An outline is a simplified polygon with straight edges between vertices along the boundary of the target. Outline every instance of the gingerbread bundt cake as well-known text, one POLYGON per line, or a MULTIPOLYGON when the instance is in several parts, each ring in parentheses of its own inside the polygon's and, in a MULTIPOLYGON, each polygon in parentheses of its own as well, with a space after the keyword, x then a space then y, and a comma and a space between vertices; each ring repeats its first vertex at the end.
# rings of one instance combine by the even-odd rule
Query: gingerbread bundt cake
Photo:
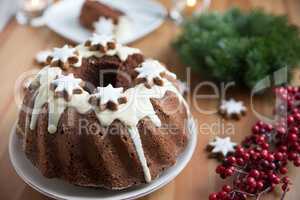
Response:
POLYGON ((119 38, 128 36, 131 31, 131 21, 127 15, 123 12, 106 4, 99 0, 85 0, 81 9, 81 12, 79 17, 79 21, 82 26, 96 33, 100 34, 113 35, 119 38))
POLYGON ((47 178, 58 178, 79 186, 96 187, 101 187, 109 189, 122 189, 149 182, 157 177, 166 169, 175 164, 177 156, 186 148, 189 134, 185 125, 189 117, 189 112, 186 103, 177 88, 176 76, 170 72, 159 62, 151 59, 145 59, 140 50, 120 45, 111 38, 106 36, 95 35, 85 43, 72 48, 66 45, 62 48, 54 48, 47 60, 48 64, 36 76, 26 91, 17 126, 17 134, 22 138, 24 151, 27 157, 40 172, 47 178))

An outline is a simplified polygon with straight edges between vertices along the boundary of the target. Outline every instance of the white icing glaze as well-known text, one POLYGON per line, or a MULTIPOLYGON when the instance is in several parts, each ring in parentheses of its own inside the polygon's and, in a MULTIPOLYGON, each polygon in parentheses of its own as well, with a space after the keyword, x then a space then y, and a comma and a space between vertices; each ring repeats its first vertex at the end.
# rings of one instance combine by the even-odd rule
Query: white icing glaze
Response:
POLYGON ((50 93, 50 97, 48 100, 49 116, 48 121, 48 132, 51 133, 55 133, 57 129, 57 128, 61 115, 67 107, 71 107, 75 108, 78 112, 83 114, 89 111, 91 108, 90 104, 88 102, 89 96, 90 95, 86 92, 84 90, 82 94, 76 94, 72 95, 72 97, 70 101, 66 101, 62 98, 53 98, 53 94, 50 93))
POLYGON ((121 61, 126 61, 128 57, 129 56, 135 54, 139 54, 142 52, 138 49, 129 47, 120 45, 117 45, 116 51, 116 55, 120 58, 121 61))
POLYGON ((67 93, 70 97, 73 93, 73 90, 76 89, 81 89, 80 82, 81 84, 82 80, 78 78, 74 78, 74 76, 71 72, 71 74, 65 75, 58 75, 57 79, 55 79, 50 83, 56 86, 55 91, 56 92, 67 92, 67 93))
POLYGON ((57 67, 53 67, 51 68, 47 66, 48 67, 45 67, 41 70, 38 73, 32 81, 30 85, 38 86, 42 84, 51 84, 49 83, 59 75, 63 72, 62 71, 61 69, 57 67))
POLYGON ((146 182, 150 182, 152 178, 151 179, 151 174, 148 166, 147 163, 142 145, 142 144, 139 132, 137 128, 138 127, 129 127, 128 129, 130 136, 131 137, 135 147, 140 162, 144 173, 144 175, 146 182))
POLYGON ((114 36, 109 35, 99 34, 94 33, 92 37, 88 40, 91 42, 91 45, 97 45, 99 44, 105 47, 106 47, 109 42, 115 42, 115 41, 113 37, 114 36))
POLYGON ((107 18, 103 17, 101 17, 97 20, 99 21, 94 22, 93 24, 95 31, 97 34, 110 35, 114 35, 115 30, 115 26, 112 19, 107 18))
MULTIPOLYGON (((139 49, 123 46, 120 44, 116 44, 116 48, 107 50, 105 53, 101 53, 98 51, 90 51, 89 48, 81 44, 76 47, 76 51, 77 50, 79 55, 78 58, 80 60, 80 64, 82 59, 83 58, 87 58, 92 56, 101 57, 106 55, 110 56, 114 56, 115 55, 119 57, 121 61, 126 61, 128 57, 129 56, 135 54, 140 54, 141 52, 139 49)), ((107 41, 109 40, 104 40, 102 41, 98 42, 100 43, 107 44, 107 41)))
POLYGON ((116 104, 118 104, 118 99, 122 97, 123 95, 123 88, 114 88, 110 83, 108 86, 104 87, 98 87, 97 86, 96 91, 93 95, 96 97, 100 99, 101 104, 105 104, 111 101, 116 104))
POLYGON ((37 77, 40 84, 40 86, 37 91, 36 95, 33 109, 30 124, 30 128, 31 130, 35 129, 38 117, 41 112, 42 107, 48 102, 49 117, 48 118, 48 133, 56 133, 58 123, 61 115, 64 111, 67 106, 76 108, 79 113, 85 113, 92 108, 88 102, 89 95, 85 90, 80 94, 72 94, 70 101, 66 101, 62 98, 54 98, 54 92, 50 90, 50 84, 56 77, 61 75, 61 70, 56 67, 46 67, 39 73, 37 77))
POLYGON ((41 51, 36 54, 35 60, 39 63, 46 63, 48 56, 50 56, 52 53, 52 51, 48 50, 43 50, 45 51, 41 51))
POLYGON ((145 78, 150 85, 154 84, 153 83, 153 79, 157 77, 160 77, 161 79, 161 75, 160 74, 164 72, 173 77, 174 78, 176 78, 176 75, 168 71, 161 63, 156 60, 150 59, 147 60, 141 64, 141 67, 134 69, 139 73, 137 77, 138 78, 145 78))
MULTIPOLYGON (((97 117, 101 124, 105 126, 109 126, 113 121, 117 119, 124 123, 128 128, 131 138, 135 146, 139 160, 140 160, 144 172, 145 180, 149 183, 151 180, 150 171, 148 167, 142 146, 139 134, 138 135, 137 125, 140 120, 147 117, 153 122, 156 127, 161 127, 161 122, 154 109, 150 99, 153 98, 161 98, 165 95, 166 91, 171 91, 180 96, 179 91, 175 88, 173 84, 166 80, 165 79, 164 87, 154 86, 150 89, 146 88, 144 84, 140 84, 133 88, 130 88, 123 93, 127 99, 127 103, 119 106, 118 110, 114 112, 109 110, 105 110, 101 112, 96 112, 97 117)), ((181 97, 180 99, 184 101, 181 97)))
MULTIPOLYGON (((70 96, 71 98, 68 102, 63 98, 54 98, 54 92, 50 90, 50 83, 57 85, 56 91, 61 91, 66 90, 70 95, 74 88, 80 88, 79 84, 82 80, 74 78, 72 74, 65 76, 62 75, 62 70, 57 67, 47 67, 40 71, 36 78, 35 82, 39 83, 33 109, 32 116, 30 120, 30 129, 34 129, 36 126, 38 115, 45 104, 48 104, 49 115, 48 120, 48 133, 55 133, 61 116, 64 111, 67 107, 72 107, 76 108, 78 112, 83 114, 93 109, 101 125, 108 126, 115 120, 119 120, 126 125, 137 152, 138 157, 143 169, 146 182, 151 181, 151 176, 144 153, 139 133, 137 127, 138 122, 147 116, 157 128, 161 126, 161 122, 155 111, 151 102, 151 98, 155 98, 159 99, 163 97, 167 91, 171 91, 176 94, 180 102, 184 104, 189 116, 189 110, 185 101, 175 86, 169 81, 161 77, 162 81, 164 82, 163 86, 153 85, 150 89, 146 88, 144 84, 140 84, 123 92, 123 88, 114 88, 110 85, 104 88, 98 88, 97 94, 89 94, 81 88, 83 90, 81 94, 74 94, 70 96), (88 101, 92 95, 98 95, 104 103, 110 101, 117 102, 117 99, 122 96, 126 97, 127 102, 118 106, 118 111, 105 110, 101 111, 92 107, 88 101), (106 90, 102 94, 101 90, 106 90)), ((177 77, 156 61, 148 60, 142 64, 141 68, 137 69, 140 77, 145 77, 150 79, 155 76, 160 76, 160 72, 165 72, 173 77, 177 77)), ((127 47, 117 44, 115 49, 107 51, 105 55, 117 55, 122 61, 126 60, 128 56, 136 53, 140 53, 140 50, 127 47)), ((83 57, 95 56, 100 57, 104 55, 96 51, 91 51, 83 45, 78 45, 75 50, 79 53, 80 63, 83 57)), ((107 44, 105 43, 109 40, 104 40, 98 38, 93 41, 107 44)), ((63 60, 66 56, 61 57, 63 60)))

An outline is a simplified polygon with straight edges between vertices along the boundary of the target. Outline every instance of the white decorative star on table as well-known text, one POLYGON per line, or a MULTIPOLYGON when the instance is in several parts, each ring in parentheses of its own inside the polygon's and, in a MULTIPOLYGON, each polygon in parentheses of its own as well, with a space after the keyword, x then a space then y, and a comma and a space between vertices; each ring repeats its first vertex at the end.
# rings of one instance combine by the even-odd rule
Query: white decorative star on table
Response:
POLYGON ((235 150, 234 148, 237 144, 231 141, 230 137, 223 138, 217 137, 216 137, 213 142, 210 142, 209 145, 210 146, 213 148, 211 152, 215 154, 221 154, 225 157, 228 153, 236 151, 235 150))
POLYGON ((100 17, 93 25, 96 33, 98 34, 109 35, 114 35, 115 26, 112 19, 107 19, 104 17, 100 17))
POLYGON ((227 117, 238 117, 238 119, 241 115, 245 114, 246 110, 247 110, 242 101, 237 101, 231 98, 230 100, 223 100, 220 106, 220 113, 225 115, 227 117))
POLYGON ((149 59, 147 60, 141 64, 141 67, 134 69, 139 73, 137 77, 138 78, 145 78, 147 81, 147 83, 151 84, 153 83, 153 79, 159 77, 157 78, 161 78, 161 73, 166 73, 171 76, 175 78, 176 78, 176 75, 170 72, 159 62, 155 60, 149 59))
POLYGON ((75 51, 76 53, 76 49, 74 48, 69 47, 68 45, 65 45, 61 48, 54 48, 52 54, 50 56, 52 57, 52 61, 57 61, 59 60, 65 63, 69 58, 74 57, 76 56, 75 51))
POLYGON ((78 90, 77 89, 81 90, 81 86, 80 85, 82 82, 83 81, 79 78, 75 78, 73 74, 72 73, 65 76, 66 75, 59 75, 56 80, 51 81, 51 85, 53 85, 55 89, 55 93, 66 92, 69 98, 73 94, 74 90, 78 90))

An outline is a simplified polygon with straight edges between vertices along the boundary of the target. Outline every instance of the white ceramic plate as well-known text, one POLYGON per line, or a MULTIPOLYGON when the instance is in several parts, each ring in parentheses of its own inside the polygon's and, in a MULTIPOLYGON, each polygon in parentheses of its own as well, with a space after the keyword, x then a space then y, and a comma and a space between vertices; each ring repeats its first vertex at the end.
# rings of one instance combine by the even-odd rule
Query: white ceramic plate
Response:
POLYGON ((56 179, 48 179, 42 176, 40 173, 31 163, 26 157, 22 149, 21 141, 15 133, 15 127, 13 128, 10 136, 9 149, 10 160, 18 175, 31 187, 49 197, 61 200, 100 200, 98 199, 107 200, 116 200, 118 199, 123 200, 139 198, 148 194, 164 186, 176 177, 184 168, 190 160, 197 144, 197 132, 195 124, 191 119, 189 124, 190 134, 190 139, 187 147, 183 153, 179 157, 176 164, 172 167, 168 169, 158 178, 148 184, 141 186, 119 191, 112 191, 100 189, 95 189, 75 186, 63 181, 56 179))
MULTIPOLYGON (((153 0, 101 0, 101 1, 118 9, 123 11, 132 21, 131 28, 132 29, 130 33, 126 34, 126 37, 116 39, 121 43, 126 44, 134 41, 148 34, 153 31, 160 26, 163 22, 167 13, 166 9, 162 5, 157 2, 153 0)), ((64 37, 75 42, 80 43, 84 42, 91 36, 91 32, 80 25, 79 20, 80 11, 84 0, 64 0, 55 4, 48 8, 45 14, 46 25, 55 32, 64 37)))

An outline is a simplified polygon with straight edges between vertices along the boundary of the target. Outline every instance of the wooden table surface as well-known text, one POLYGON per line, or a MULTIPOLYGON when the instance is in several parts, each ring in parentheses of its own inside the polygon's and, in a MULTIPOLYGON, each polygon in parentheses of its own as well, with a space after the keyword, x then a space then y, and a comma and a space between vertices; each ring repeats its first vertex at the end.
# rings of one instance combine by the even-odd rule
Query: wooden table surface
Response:
MULTIPOLYGON (((33 63, 33 58, 37 52, 43 49, 61 45, 67 41, 52 32, 47 28, 32 28, 18 25, 14 20, 0 34, 0 127, 0 199, 11 200, 39 200, 50 199, 35 191, 25 184, 16 174, 10 163, 8 153, 8 140, 11 129, 17 117, 17 103, 15 102, 14 89, 15 82, 19 76, 24 72, 37 67, 33 63)), ((195 108, 196 104, 191 104, 193 113, 201 125, 205 123, 210 126, 218 124, 225 128, 217 129, 210 131, 201 129, 199 133, 197 149, 188 165, 179 176, 165 187, 150 195, 142 199, 147 200, 162 199, 166 200, 177 199, 192 199, 203 200, 207 199, 209 193, 219 189, 222 182, 214 172, 217 163, 215 160, 207 159, 207 155, 204 150, 207 142, 217 134, 222 135, 226 132, 226 127, 233 125, 235 133, 232 137, 234 141, 238 142, 248 134, 251 126, 257 120, 251 110, 239 121, 223 121, 218 114, 213 114, 207 115, 196 112, 195 108)), ((132 46, 140 48, 147 57, 152 57, 160 60, 165 63, 183 79, 185 76, 185 69, 179 62, 170 46, 170 42, 174 39, 178 30, 174 24, 170 22, 166 22, 159 29, 142 39, 132 44, 132 46)), ((246 9, 257 7, 264 8, 266 11, 278 14, 287 14, 291 22, 300 26, 300 0, 213 0, 211 9, 223 11, 233 5, 246 9)), ((300 191, 296 189, 300 187, 300 174, 294 169, 291 173, 294 184, 292 190, 287 196, 287 200, 294 200, 299 199, 300 191)), ((265 113, 270 111, 272 107, 267 96, 256 98, 255 105, 256 110, 265 113)), ((234 89, 230 89, 230 95, 245 102, 249 106, 249 94, 246 90, 234 89)), ((213 100, 204 99, 194 102, 203 109, 215 109, 218 104, 218 99, 213 100)), ((279 199, 279 197, 272 194, 265 199, 279 199)), ((193 83, 201 81, 197 76, 193 75, 193 83)), ((161 0, 166 6, 170 6, 170 0, 161 0)))

